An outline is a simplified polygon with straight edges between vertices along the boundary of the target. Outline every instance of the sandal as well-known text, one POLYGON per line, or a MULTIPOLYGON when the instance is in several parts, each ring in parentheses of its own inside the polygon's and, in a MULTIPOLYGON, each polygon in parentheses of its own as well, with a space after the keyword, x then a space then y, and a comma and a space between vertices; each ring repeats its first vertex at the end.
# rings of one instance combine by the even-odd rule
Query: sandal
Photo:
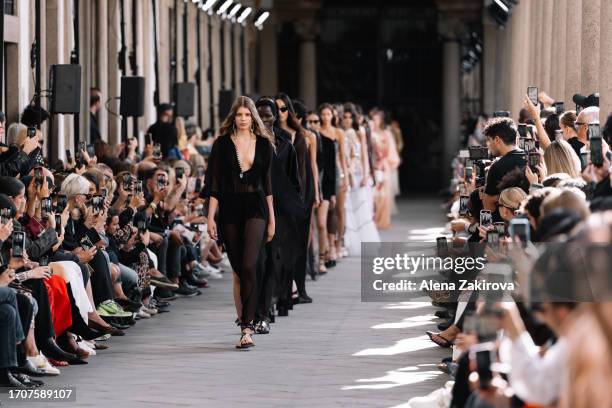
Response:
POLYGON ((253 333, 252 329, 246 328, 242 329, 242 334, 239 341, 236 345, 237 350, 238 349, 247 349, 255 346, 255 345, 251 337, 253 333))
POLYGON ((327 273, 326 262, 325 260, 326 254, 321 254, 319 257, 319 263, 318 267, 319 271, 318 273, 321 275, 325 274, 327 273))
POLYGON ((439 346, 443 348, 450 348, 453 344, 454 346, 454 341, 447 339, 438 333, 433 332, 429 331, 426 331, 426 334, 429 336, 430 340, 439 346), (441 341, 439 340, 435 340, 434 338, 442 339, 441 341))
POLYGON ((49 358, 47 359, 53 366, 58 367, 65 367, 69 366, 69 363, 66 361, 62 361, 49 358))

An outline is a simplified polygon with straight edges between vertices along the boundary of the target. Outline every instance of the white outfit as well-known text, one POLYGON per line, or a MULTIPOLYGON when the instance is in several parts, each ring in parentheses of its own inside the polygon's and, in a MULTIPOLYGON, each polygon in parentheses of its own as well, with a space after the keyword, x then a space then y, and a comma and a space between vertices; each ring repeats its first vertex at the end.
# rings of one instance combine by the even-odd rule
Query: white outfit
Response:
POLYGON ((86 324, 88 321, 88 313, 94 310, 88 297, 86 292, 82 274, 80 267, 75 262, 69 261, 52 262, 61 265, 66 273, 66 278, 68 279, 75 302, 81 316, 86 324))
POLYGON ((349 161, 349 171, 351 175, 353 184, 350 189, 347 196, 347 216, 345 242, 350 228, 357 245, 351 244, 349 250, 352 255, 361 255, 361 242, 380 242, 380 236, 373 219, 373 194, 371 186, 360 187, 363 179, 361 160, 361 144, 357 134, 352 128, 345 132, 347 144, 347 150, 350 154, 349 161), (349 218, 349 207, 352 216, 349 218))

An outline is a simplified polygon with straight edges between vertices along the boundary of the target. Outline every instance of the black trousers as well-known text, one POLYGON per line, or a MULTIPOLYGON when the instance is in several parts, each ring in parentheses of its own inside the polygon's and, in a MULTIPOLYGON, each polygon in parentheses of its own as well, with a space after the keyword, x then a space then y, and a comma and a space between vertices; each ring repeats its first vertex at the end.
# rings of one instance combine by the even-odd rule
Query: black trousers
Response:
POLYGON ((55 337, 48 295, 46 287, 42 279, 31 279, 24 282, 24 285, 32 291, 33 298, 37 301, 38 307, 38 312, 35 317, 35 323, 34 334, 37 345, 42 345, 47 339, 55 337))
POLYGON ((275 236, 270 246, 271 251, 270 258, 272 272, 275 274, 277 284, 275 292, 277 303, 279 307, 288 307, 291 301, 292 287, 297 251, 299 244, 297 225, 293 219, 283 214, 279 214, 276 218, 276 229, 275 236))
POLYGON ((295 238, 296 245, 294 271, 295 271, 294 277, 299 295, 306 295, 306 286, 305 284, 308 261, 309 249, 309 237, 312 211, 309 206, 306 219, 302 221, 298 221, 296 224, 297 234, 295 238))
POLYGON ((114 299, 114 295, 111 276, 108 264, 105 257, 99 249, 89 264, 92 267, 94 271, 91 275, 92 295, 93 293, 94 302, 96 306, 105 301, 108 300, 114 299))
POLYGON ((22 341, 25 337, 19 316, 16 293, 13 289, 6 287, 0 287, 0 368, 17 367, 17 359, 16 346, 18 341, 22 341))

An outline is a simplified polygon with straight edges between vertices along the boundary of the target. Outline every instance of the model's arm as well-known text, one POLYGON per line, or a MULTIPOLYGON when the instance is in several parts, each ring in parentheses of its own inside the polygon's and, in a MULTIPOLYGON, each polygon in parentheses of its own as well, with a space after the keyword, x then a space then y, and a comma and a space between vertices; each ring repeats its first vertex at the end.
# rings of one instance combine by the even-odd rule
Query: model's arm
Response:
POLYGON ((367 182, 370 177, 370 173, 368 152, 366 135, 364 129, 360 127, 358 132, 358 136, 360 140, 361 156, 362 175, 362 180, 361 185, 366 187, 367 182))
POLYGON ((316 158, 317 150, 317 138, 312 132, 308 132, 307 134, 311 142, 309 151, 311 164, 311 168, 314 185, 315 195, 315 206, 317 206, 320 201, 319 182, 319 175, 318 166, 316 158))
POLYGON ((349 176, 345 153, 345 137, 344 133, 341 129, 337 128, 336 129, 339 148, 339 162, 342 172, 344 175, 343 186, 348 187, 349 176))

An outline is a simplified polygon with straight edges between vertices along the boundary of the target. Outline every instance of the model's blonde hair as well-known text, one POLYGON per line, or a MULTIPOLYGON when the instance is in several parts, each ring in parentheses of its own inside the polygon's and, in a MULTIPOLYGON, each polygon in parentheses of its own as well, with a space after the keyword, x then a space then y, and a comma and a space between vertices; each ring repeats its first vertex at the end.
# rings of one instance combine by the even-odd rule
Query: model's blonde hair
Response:
POLYGON ((221 125, 219 132, 220 135, 228 135, 234 133, 235 123, 235 117, 238 109, 242 107, 246 108, 250 111, 252 118, 252 130, 254 134, 261 136, 269 140, 273 145, 273 136, 265 127, 257 111, 255 104, 252 99, 246 96, 239 96, 232 105, 230 112, 221 125))
POLYGON ((563 140, 556 141, 553 141, 546 149, 544 153, 544 158, 548 174, 559 173, 565 173, 569 175, 573 178, 577 178, 581 177, 580 170, 580 160, 569 143, 563 140))

